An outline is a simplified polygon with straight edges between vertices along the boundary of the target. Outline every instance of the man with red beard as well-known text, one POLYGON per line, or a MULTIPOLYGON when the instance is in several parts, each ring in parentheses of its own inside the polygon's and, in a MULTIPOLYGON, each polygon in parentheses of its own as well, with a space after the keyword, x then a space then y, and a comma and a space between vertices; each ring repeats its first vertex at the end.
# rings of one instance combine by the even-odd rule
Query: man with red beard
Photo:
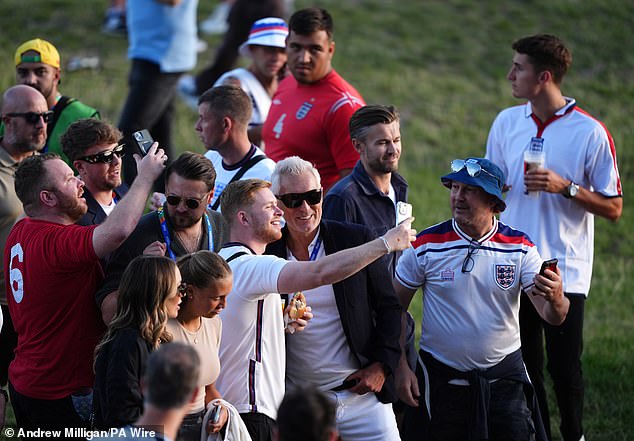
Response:
POLYGON ((143 159, 136 158, 139 172, 127 195, 101 225, 83 226, 74 224, 86 213, 87 203, 82 197, 84 184, 56 154, 35 155, 22 160, 15 173, 15 190, 27 215, 14 226, 7 240, 4 257, 4 272, 9 276, 5 283, 10 313, 18 336, 15 358, 9 366, 9 390, 18 427, 27 430, 62 430, 67 427, 76 428, 89 427, 91 393, 94 377, 92 365, 94 348, 104 328, 94 303, 94 293, 104 275, 99 261, 122 243, 133 230, 142 214, 148 194, 155 179, 162 171, 167 158, 156 142, 143 159))
MULTIPOLYGON (((20 161, 25 158, 42 149, 45 143, 47 122, 50 115, 44 97, 36 90, 27 86, 19 85, 10 88, 4 93, 2 107, 2 121, 5 126, 4 136, 0 138, 0 249, 4 249, 7 237, 13 225, 24 213, 14 188, 14 173, 20 161)), ((17 342, 17 337, 8 310, 7 301, 4 285, 4 272, 0 268, 0 275, 2 282, 0 288, 0 303, 4 320, 4 326, 0 335, 0 388, 7 384, 9 364, 13 358, 13 352, 17 342)), ((8 402, 8 398, 4 390, 0 389, 0 429, 4 424, 5 409, 8 402)))
POLYGON ((81 225, 90 225, 102 223, 121 199, 128 189, 127 185, 122 185, 121 174, 122 157, 124 153, 124 146, 119 143, 123 136, 119 130, 106 122, 95 119, 83 119, 73 123, 61 137, 63 151, 72 163, 85 185, 84 190, 84 198, 87 204, 87 212, 77 223, 81 225))
POLYGON ((142 217, 138 225, 129 238, 109 259, 104 283, 96 294, 96 300, 101 309, 104 322, 109 323, 116 310, 117 291, 122 274, 130 261, 135 257, 142 254, 153 254, 164 255, 175 260, 181 256, 204 249, 217 252, 228 238, 227 227, 221 214, 207 208, 213 196, 216 174, 211 161, 197 153, 185 152, 167 167, 165 174, 165 191, 166 201, 161 208, 142 217))

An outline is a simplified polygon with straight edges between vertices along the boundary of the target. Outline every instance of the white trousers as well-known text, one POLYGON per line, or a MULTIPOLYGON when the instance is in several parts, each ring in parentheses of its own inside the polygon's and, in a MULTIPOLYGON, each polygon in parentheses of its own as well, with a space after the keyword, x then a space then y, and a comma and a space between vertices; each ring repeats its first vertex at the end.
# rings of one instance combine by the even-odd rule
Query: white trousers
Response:
POLYGON ((336 406, 336 417, 337 429, 343 441, 400 441, 400 438, 392 405, 381 403, 374 393, 359 395, 345 390, 337 392, 330 391, 326 393, 336 406))

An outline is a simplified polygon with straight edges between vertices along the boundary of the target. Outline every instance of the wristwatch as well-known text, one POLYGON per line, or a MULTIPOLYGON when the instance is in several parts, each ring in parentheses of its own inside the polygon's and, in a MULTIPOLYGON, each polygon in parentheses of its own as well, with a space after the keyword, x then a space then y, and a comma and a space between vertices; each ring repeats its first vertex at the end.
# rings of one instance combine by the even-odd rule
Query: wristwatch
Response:
POLYGON ((565 192, 563 194, 564 197, 569 198, 573 198, 578 194, 579 190, 579 185, 574 183, 573 181, 570 181, 570 184, 565 188, 565 192))

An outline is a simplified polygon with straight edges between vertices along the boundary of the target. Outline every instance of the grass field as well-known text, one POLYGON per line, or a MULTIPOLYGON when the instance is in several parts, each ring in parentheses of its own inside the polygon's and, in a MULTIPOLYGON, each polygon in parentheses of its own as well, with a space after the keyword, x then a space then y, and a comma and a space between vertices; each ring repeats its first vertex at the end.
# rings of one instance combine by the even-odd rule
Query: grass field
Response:
MULTIPOLYGON (((634 298, 629 291, 633 278, 634 236, 633 209, 626 198, 633 192, 634 154, 631 144, 634 137, 634 83, 631 76, 634 69, 634 2, 614 0, 505 1, 431 0, 295 0, 296 8, 312 5, 328 8, 334 17, 337 48, 334 64, 338 71, 361 92, 368 103, 392 103, 401 109, 404 152, 401 171, 409 181, 418 230, 449 217, 448 194, 438 179, 453 158, 482 155, 489 126, 499 110, 515 103, 505 77, 512 55, 511 42, 518 37, 537 32, 554 32, 566 40, 573 52, 573 67, 563 85, 564 94, 575 97, 580 106, 605 122, 615 139, 626 200, 622 219, 616 225, 602 219, 596 221, 595 267, 591 292, 586 307, 584 369, 587 382, 585 417, 586 440, 634 440, 634 319, 634 298)), ((74 55, 98 55, 103 63, 101 69, 63 73, 62 91, 100 109, 104 117, 116 123, 126 94, 126 40, 102 35, 99 31, 106 0, 3 0, 0 4, 0 87, 2 91, 14 83, 13 51, 20 42, 38 36, 51 40, 59 47, 64 62, 74 55)), ((196 116, 179 102, 176 141, 178 149, 201 151, 201 146, 192 128, 196 116)), ((211 48, 199 58, 199 68, 211 58, 217 38, 207 38, 211 48)), ((204 18, 216 2, 200 1, 199 16, 204 18)), ((420 296, 411 310, 420 318, 420 296)), ((553 433, 557 434, 557 416, 553 417, 553 433)))

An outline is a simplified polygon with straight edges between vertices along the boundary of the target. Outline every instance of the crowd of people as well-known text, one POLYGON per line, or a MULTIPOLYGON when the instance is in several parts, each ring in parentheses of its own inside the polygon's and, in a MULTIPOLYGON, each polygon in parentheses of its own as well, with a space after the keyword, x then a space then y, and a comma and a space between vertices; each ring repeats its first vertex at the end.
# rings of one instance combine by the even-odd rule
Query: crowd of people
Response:
POLYGON ((415 233, 412 216, 398 221, 397 208, 408 201, 408 182, 398 171, 402 148, 399 111, 392 105, 366 105, 360 94, 333 69, 334 27, 332 16, 322 8, 299 9, 285 23, 282 2, 264 2, 253 12, 248 35, 243 25, 231 31, 247 1, 228 2, 230 32, 224 43, 250 58, 250 65, 196 83, 197 132, 206 153, 172 152, 170 127, 179 78, 194 66, 196 0, 137 0, 126 5, 131 60, 130 89, 118 127, 99 119, 98 111, 59 92, 60 55, 52 43, 37 38, 19 45, 15 53, 16 83, 2 94, 0 141, 0 240, 5 252, 1 284, 0 427, 9 404, 26 439, 42 430, 59 431, 66 437, 201 440, 552 440, 543 369, 544 349, 561 417, 560 433, 565 441, 583 441, 583 316, 592 273, 594 214, 617 222, 622 212, 622 193, 614 143, 607 128, 561 92, 562 81, 571 64, 571 53, 560 38, 545 33, 516 40, 508 78, 513 96, 526 102, 498 113, 480 156, 446 160, 451 168, 439 180, 448 190, 452 218, 415 233), (406 311, 419 288, 423 299, 420 343, 414 343, 414 318, 406 311), (137 147, 133 132, 149 128, 155 141, 143 156, 137 147), (165 39, 161 22, 175 34, 168 45, 150 44, 165 39), (265 6, 281 9, 277 16, 261 17, 265 6))

